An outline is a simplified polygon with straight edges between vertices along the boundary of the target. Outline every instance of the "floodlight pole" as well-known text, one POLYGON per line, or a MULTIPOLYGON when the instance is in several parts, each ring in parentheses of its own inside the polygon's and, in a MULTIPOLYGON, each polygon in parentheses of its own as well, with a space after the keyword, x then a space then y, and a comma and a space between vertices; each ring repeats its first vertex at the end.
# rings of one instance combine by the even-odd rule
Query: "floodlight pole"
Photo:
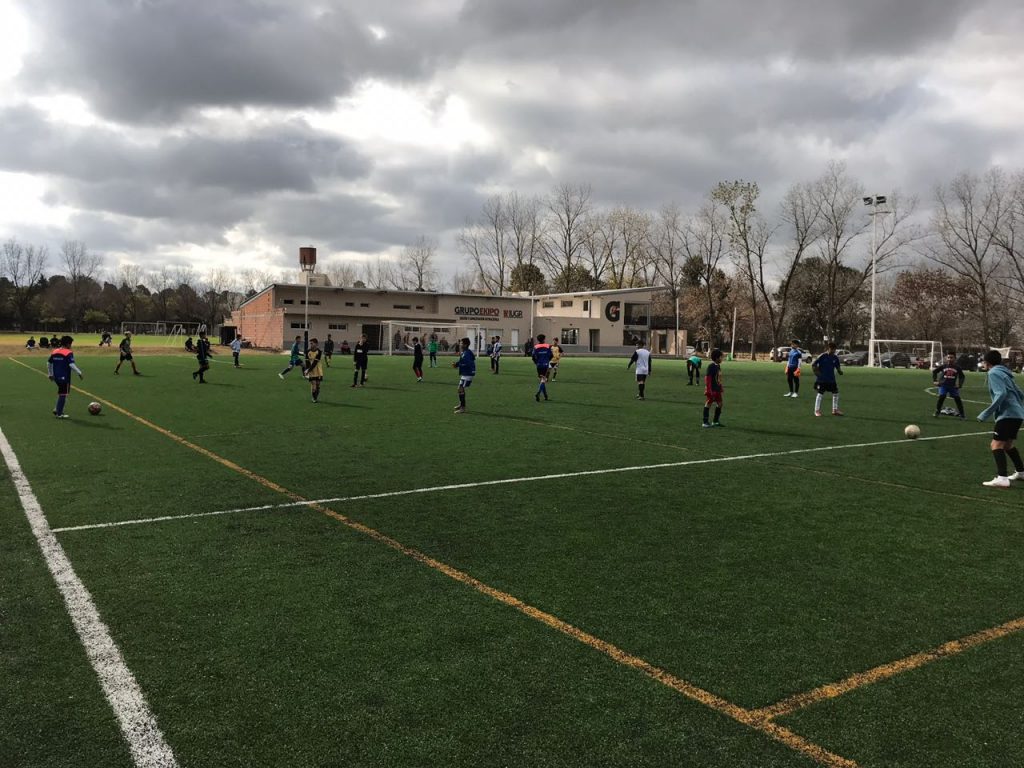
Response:
POLYGON ((875 335, 876 313, 876 271, 877 249, 877 216, 882 215, 887 215, 889 211, 880 211, 879 206, 886 204, 887 200, 886 196, 876 195, 863 198, 864 204, 872 208, 870 215, 872 219, 871 283, 871 293, 869 339, 869 345, 867 365, 870 369, 875 363, 875 335))
POLYGON ((315 269, 316 263, 316 248, 311 246, 299 248, 300 263, 300 267, 304 274, 305 278, 305 286, 304 319, 303 323, 304 333, 304 353, 308 352, 309 346, 308 312, 309 298, 310 277, 315 269))

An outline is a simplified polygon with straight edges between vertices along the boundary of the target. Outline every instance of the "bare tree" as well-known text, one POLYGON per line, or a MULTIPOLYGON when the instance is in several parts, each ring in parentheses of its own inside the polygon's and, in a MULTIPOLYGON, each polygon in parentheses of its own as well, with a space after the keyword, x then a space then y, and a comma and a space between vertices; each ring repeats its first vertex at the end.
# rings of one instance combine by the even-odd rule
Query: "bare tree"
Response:
POLYGON ((68 317, 73 329, 77 329, 77 324, 83 314, 85 301, 90 289, 95 287, 95 279, 101 267, 102 259, 98 256, 89 252, 84 241, 68 240, 61 245, 61 259, 71 290, 71 305, 68 317))
POLYGON ((684 265, 684 274, 691 284, 698 288, 704 303, 704 317, 710 340, 717 343, 722 337, 722 318, 720 312, 721 305, 727 297, 728 281, 720 266, 727 251, 727 223, 720 208, 709 200, 689 223, 682 245, 686 258, 684 265))
POLYGON ((394 265, 389 258, 377 254, 373 260, 364 261, 361 281, 365 286, 377 290, 383 290, 392 286, 393 282, 394 265))
POLYGON ((122 296, 125 320, 138 321, 146 298, 146 289, 143 283, 143 274, 141 269, 138 265, 130 263, 122 263, 118 268, 115 281, 122 296))
POLYGON ((1011 289, 1010 294, 1011 300, 1018 313, 1024 304, 1024 250, 1024 171, 1018 171, 1008 179, 1004 179, 1001 192, 1002 202, 1002 215, 999 220, 988 222, 996 227, 992 234, 995 244, 1001 252, 1007 269, 1006 282, 1011 289))
POLYGON ((650 214, 627 207, 619 207, 607 213, 600 213, 590 217, 583 228, 584 237, 583 246, 584 260, 596 283, 615 288, 637 287, 648 284, 653 277, 654 270, 649 245, 649 238, 652 222, 650 214))
POLYGON ((475 223, 466 225, 457 237, 460 249, 473 265, 476 273, 475 282, 479 281, 490 295, 502 295, 508 286, 512 263, 509 212, 503 197, 495 195, 489 198, 484 204, 481 218, 475 223))
POLYGON ((396 289, 405 290, 425 291, 438 280, 438 274, 434 265, 434 260, 437 248, 436 242, 422 234, 414 244, 407 246, 403 249, 397 269, 393 270, 390 279, 392 284, 396 289))
POLYGON ((151 300, 156 321, 165 321, 170 319, 171 306, 173 301, 173 290, 175 285, 171 269, 165 266, 158 270, 148 273, 147 281, 151 291, 151 300))
POLYGON ((248 298, 253 296, 272 284, 278 282, 281 276, 279 272, 267 269, 247 268, 240 271, 239 275, 240 281, 240 288, 248 298))
POLYGON ((541 236, 541 258, 549 273, 554 291, 568 291, 579 271, 584 238, 584 226, 591 212, 591 188, 585 185, 575 186, 564 183, 554 190, 545 203, 550 219, 541 236))
POLYGON ((981 177, 965 172, 958 175, 947 185, 939 185, 935 192, 936 207, 933 219, 935 239, 926 250, 927 257, 965 279, 971 287, 976 303, 983 344, 993 343, 992 296, 993 288, 1003 263, 1004 251, 1000 250, 996 234, 1004 228, 1007 204, 1005 177, 1001 170, 994 168, 981 177))
POLYGON ((479 273, 475 270, 469 271, 457 271, 453 274, 451 283, 453 291, 457 293, 491 293, 490 289, 482 286, 479 273))
POLYGON ((48 259, 48 251, 45 246, 22 246, 16 239, 12 238, 3 243, 0 253, 0 276, 5 277, 10 281, 12 288, 11 303, 20 328, 26 327, 30 318, 32 302, 41 293, 43 273, 48 259))
POLYGON ((685 241, 688 224, 678 205, 673 203, 663 207, 648 233, 649 245, 657 281, 669 289, 672 305, 677 321, 676 325, 677 339, 679 330, 679 299, 683 289, 684 263, 686 254, 685 241))
POLYGON ((349 262, 343 261, 339 259, 334 259, 324 264, 323 271, 327 276, 333 286, 340 287, 351 287, 358 278, 358 272, 354 265, 349 262))

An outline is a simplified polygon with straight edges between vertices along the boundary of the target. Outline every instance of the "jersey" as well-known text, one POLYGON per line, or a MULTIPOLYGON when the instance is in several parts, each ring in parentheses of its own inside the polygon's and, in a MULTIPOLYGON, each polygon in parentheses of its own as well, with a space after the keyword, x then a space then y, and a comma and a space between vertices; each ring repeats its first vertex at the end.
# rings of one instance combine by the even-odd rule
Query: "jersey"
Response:
POLYGON ((234 354, 240 354, 242 341, 237 338, 232 340, 230 344, 230 348, 234 354))
POLYGON ((131 346, 131 342, 130 338, 126 337, 119 342, 119 350, 122 355, 132 355, 131 346))
POLYGON ((423 348, 421 343, 418 342, 413 345, 414 365, 422 363, 423 359, 423 348))
POLYGON ((297 341, 293 343, 290 352, 290 364, 297 365, 302 361, 302 355, 300 343, 297 341))
POLYGON ((436 355, 438 348, 438 342, 435 340, 431 340, 428 345, 428 352, 432 355, 436 355))
POLYGON ((532 358, 538 369, 546 369, 550 367, 553 355, 550 344, 542 343, 533 346, 532 358))
POLYGON ((200 338, 196 343, 196 356, 200 363, 206 363, 210 355, 210 342, 205 338, 200 338))
POLYGON ((491 354, 492 358, 497 359, 501 358, 502 346, 500 341, 494 343, 491 354))
POLYGON ((799 348, 791 348, 788 354, 787 367, 791 369, 799 368, 803 354, 799 348))
POLYGON ((361 341, 356 343, 353 352, 354 363, 356 367, 366 368, 368 364, 368 347, 367 343, 361 341))
POLYGON ((71 373, 75 366, 74 357, 73 352, 69 349, 60 347, 53 351, 48 359, 48 370, 55 381, 70 381, 71 373))
POLYGON ((306 359, 304 371, 307 377, 311 379, 323 378, 324 374, 322 364, 322 351, 317 348, 310 348, 306 353, 306 359))
POLYGON ((328 338, 325 342, 324 347, 324 351, 327 356, 331 356, 333 354, 335 347, 335 343, 332 339, 328 338))
POLYGON ((719 393, 723 391, 721 372, 721 366, 715 362, 711 362, 708 367, 705 376, 705 384, 706 392, 711 393, 719 393))
POLYGON ((476 372, 475 356, 471 349, 464 349, 461 353, 457 362, 457 366, 460 377, 474 377, 476 372))
POLYGON ((552 365, 557 365, 559 362, 562 355, 562 350, 558 344, 552 344, 551 347, 552 361, 552 365))
POLYGON ((941 387, 949 390, 956 389, 964 385, 965 379, 965 374, 960 366, 955 363, 951 365, 945 364, 940 365, 933 370, 932 375, 933 382, 937 383, 941 387))
POLYGON ((636 366, 635 372, 637 376, 650 374, 651 370, 651 351, 645 348, 637 348, 634 352, 630 360, 631 366, 634 362, 636 366))
POLYGON ((692 366, 696 367, 698 369, 702 366, 702 358, 696 355, 688 357, 688 362, 690 362, 692 366))
POLYGON ((813 366, 817 369, 816 376, 816 380, 820 382, 834 383, 836 380, 836 374, 841 371, 841 363, 838 356, 826 352, 821 355, 814 361, 813 366))

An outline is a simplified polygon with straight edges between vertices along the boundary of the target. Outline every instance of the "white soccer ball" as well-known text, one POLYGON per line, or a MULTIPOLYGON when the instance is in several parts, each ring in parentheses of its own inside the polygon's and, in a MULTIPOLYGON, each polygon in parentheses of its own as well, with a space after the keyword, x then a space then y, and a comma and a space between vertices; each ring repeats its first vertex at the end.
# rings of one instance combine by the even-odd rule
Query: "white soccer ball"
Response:
POLYGON ((911 439, 915 439, 919 437, 921 433, 920 428, 916 425, 911 424, 905 427, 904 433, 906 438, 911 439))

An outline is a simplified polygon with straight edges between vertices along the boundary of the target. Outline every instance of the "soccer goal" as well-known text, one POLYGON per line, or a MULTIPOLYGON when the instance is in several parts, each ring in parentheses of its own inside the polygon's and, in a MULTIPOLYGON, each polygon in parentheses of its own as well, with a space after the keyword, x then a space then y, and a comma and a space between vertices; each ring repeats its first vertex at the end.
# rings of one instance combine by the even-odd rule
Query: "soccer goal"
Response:
POLYGON ((875 365, 886 368, 926 368, 930 369, 936 367, 943 360, 943 349, 941 341, 923 340, 875 339, 875 365))
POLYGON ((380 352, 386 355, 407 354, 413 351, 413 338, 419 338, 426 352, 428 344, 432 341, 437 341, 439 353, 453 353, 458 350, 460 339, 469 337, 472 349, 477 353, 485 347, 487 339, 481 326, 476 324, 412 323, 404 321, 387 321, 381 324, 380 352))
POLYGON ((208 329, 205 323, 174 323, 168 338, 167 345, 171 346, 175 344, 184 345, 184 338, 197 336, 199 332, 204 332, 208 329))
POLYGON ((126 321, 121 323, 121 334, 130 333, 134 335, 152 335, 163 336, 167 335, 167 324, 165 321, 157 322, 138 322, 126 321))

